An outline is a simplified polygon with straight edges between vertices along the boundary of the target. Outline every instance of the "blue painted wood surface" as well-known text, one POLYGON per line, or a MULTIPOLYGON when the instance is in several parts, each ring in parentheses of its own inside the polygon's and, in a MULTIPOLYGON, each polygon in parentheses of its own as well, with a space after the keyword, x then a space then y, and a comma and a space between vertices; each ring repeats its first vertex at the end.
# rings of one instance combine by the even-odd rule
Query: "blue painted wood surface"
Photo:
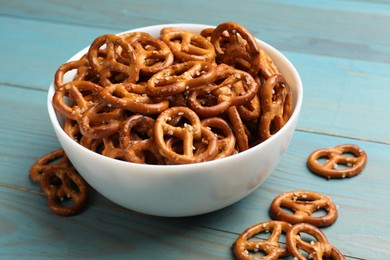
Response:
POLYGON ((280 193, 296 189, 314 190, 330 196, 339 207, 340 216, 336 223, 324 230, 330 241, 350 259, 390 259, 390 253, 390 127, 390 4, 386 1, 333 0, 327 1, 248 0, 244 1, 162 1, 54 1, 0 0, 0 248, 0 258, 43 258, 62 257, 66 258, 183 259, 232 259, 231 244, 246 227, 269 219, 267 211, 272 199, 280 193), (215 25, 225 21, 236 21, 247 27, 257 37, 277 47, 295 64, 301 75, 304 86, 304 99, 301 117, 291 144, 281 162, 270 178, 250 196, 225 209, 201 216, 186 218, 159 218, 142 215, 119 207, 92 190, 87 209, 81 215, 63 219, 50 213, 40 188, 28 178, 29 167, 39 156, 59 147, 46 111, 46 92, 56 69, 77 51, 89 44, 96 36, 161 23, 198 23, 215 25), (310 173, 305 166, 307 156, 315 149, 343 143, 354 143, 364 148, 370 158, 363 173, 355 178, 328 181, 310 173))

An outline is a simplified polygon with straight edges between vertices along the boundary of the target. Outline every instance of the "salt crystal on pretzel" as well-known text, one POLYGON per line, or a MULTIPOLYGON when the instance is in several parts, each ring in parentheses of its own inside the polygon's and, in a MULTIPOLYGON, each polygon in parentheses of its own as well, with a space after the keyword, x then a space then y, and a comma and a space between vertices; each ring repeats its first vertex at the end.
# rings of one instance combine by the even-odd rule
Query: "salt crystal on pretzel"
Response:
POLYGON ((155 74, 148 80, 146 88, 146 93, 153 97, 157 96, 158 97, 173 96, 182 93, 188 89, 208 84, 214 80, 216 76, 216 65, 208 62, 202 61, 189 61, 187 62, 175 64, 167 68, 162 70, 155 74))
POLYGON ((307 259, 306 255, 312 256, 316 259, 325 259, 332 258, 330 259, 340 260, 345 259, 344 255, 335 247, 329 243, 328 239, 322 231, 316 227, 312 225, 305 223, 300 223, 292 226, 288 231, 286 237, 287 248, 290 254, 296 259, 303 260, 307 259), (316 239, 311 241, 309 243, 303 239, 304 234, 306 236, 308 235, 316 239))
POLYGON ((258 73, 260 66, 260 53, 256 39, 253 36, 245 27, 233 22, 226 22, 218 25, 212 32, 210 41, 214 45, 216 52, 216 58, 217 62, 227 64, 247 72, 254 76, 258 73))
POLYGON ((357 175, 362 172, 367 162, 367 154, 361 148, 356 145, 348 144, 344 144, 332 148, 328 148, 318 149, 314 151, 309 155, 307 163, 308 168, 314 173, 327 179, 352 177, 357 175), (318 162, 320 158, 325 158, 328 160, 323 164, 319 164, 318 162), (344 165, 345 167, 340 167, 337 165, 344 165), (347 154, 353 155, 348 157, 347 154))
POLYGON ((137 81, 139 77, 139 66, 137 68, 135 52, 131 45, 118 36, 110 34, 106 34, 96 38, 92 43, 88 50, 88 59, 91 67, 96 71, 100 78, 100 82, 103 86, 107 86, 113 83, 128 82, 132 83, 137 81), (99 56, 99 51, 103 45, 106 53, 105 57, 99 56))
POLYGON ((174 28, 163 28, 160 34, 162 39, 171 49, 174 54, 176 59, 180 62, 193 61, 203 61, 214 62, 215 58, 215 51, 213 45, 205 38, 199 34, 193 33, 185 30, 174 28))
POLYGON ((168 158, 169 162, 177 164, 202 162, 211 160, 216 157, 218 152, 217 141, 217 137, 207 127, 203 127, 197 114, 187 107, 173 107, 175 108, 170 108, 161 113, 156 120, 154 128, 154 137, 158 148, 161 155, 168 158), (183 144, 182 153, 179 153, 173 150, 166 142, 165 137, 168 134, 174 136, 181 140, 183 144), (204 152, 195 155, 193 149, 195 140, 203 140, 203 137, 207 143, 207 147, 204 152), (179 112, 182 117, 186 118, 189 122, 186 126, 174 125, 169 124, 166 119, 179 116, 179 112))
POLYGON ((298 191, 286 192, 276 197, 272 202, 270 209, 270 214, 273 219, 286 221, 292 224, 302 223, 302 222, 311 224, 320 227, 328 226, 334 223, 337 219, 338 215, 336 206, 329 197, 314 192, 297 190, 298 191), (313 213, 322 209, 326 211, 326 215, 318 216, 313 215, 313 213), (285 208, 291 209, 292 213, 285 211, 285 208))
POLYGON ((250 253, 256 253, 260 251, 265 254, 263 259, 278 259, 283 257, 290 256, 287 248, 282 246, 279 240, 282 235, 285 235, 290 228, 291 228, 291 224, 281 221, 274 221, 270 221, 264 222, 259 223, 248 228, 239 236, 233 245, 233 251, 237 259, 244 260, 258 259, 255 254, 252 257, 250 253), (262 233, 271 233, 267 239, 252 239, 257 235, 262 233))

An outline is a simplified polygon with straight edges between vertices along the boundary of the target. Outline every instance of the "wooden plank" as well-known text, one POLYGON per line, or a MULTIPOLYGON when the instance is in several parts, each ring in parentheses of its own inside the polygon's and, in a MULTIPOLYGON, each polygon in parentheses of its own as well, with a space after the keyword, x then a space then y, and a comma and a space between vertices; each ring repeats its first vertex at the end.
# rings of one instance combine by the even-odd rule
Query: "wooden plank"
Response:
MULTIPOLYGON (((389 68, 390 55, 388 3, 379 0, 370 2, 337 0, 322 2, 305 0, 299 1, 245 1, 239 5, 219 0, 207 3, 207 8, 199 1, 185 2, 167 1, 162 5, 154 0, 131 6, 121 0, 102 4, 82 2, 24 1, 0 1, 0 25, 2 58, 0 62, 0 80, 2 92, 0 96, 0 209, 0 233, 7 235, 0 238, 0 258, 55 257, 74 257, 165 258, 174 259, 191 258, 222 259, 231 258, 230 246, 238 234, 250 225, 269 219, 267 211, 272 198, 283 192, 298 189, 311 189, 330 196, 339 207, 339 220, 325 231, 331 242, 349 256, 361 259, 388 259, 390 255, 388 247, 389 229, 389 173, 390 116, 387 112, 389 68), (115 32, 158 23, 177 22, 192 22, 214 24, 228 20, 235 20, 245 25, 257 36, 281 49, 296 65, 304 81, 305 95, 301 119, 291 145, 274 174, 252 195, 230 207, 207 215, 189 218, 172 219, 148 217, 120 208, 94 192, 87 209, 81 215, 66 219, 57 217, 48 212, 45 199, 41 194, 38 186, 28 179, 28 168, 36 158, 59 147, 46 113, 46 91, 56 68, 77 51, 89 44, 95 36, 109 32, 115 32), (312 150, 347 142, 359 144, 369 154, 369 162, 363 174, 350 179, 327 181, 310 173, 305 167, 305 159, 312 150), (79 249, 81 244, 87 244, 86 248, 79 249)), ((235 189, 233 184, 226 191, 235 189)))
POLYGON ((46 107, 46 93, 42 91, 37 91, 6 86, 1 86, 2 92, 0 96, 0 107, 2 111, 0 114, 0 120, 2 123, 0 127, 0 160, 1 170, 0 172, 1 184, 27 188, 31 187, 31 182, 28 177, 29 168, 36 159, 48 151, 56 149, 60 147, 50 123, 46 107))
MULTIPOLYGON (((190 218, 174 219, 180 223, 186 223, 207 228, 239 233, 249 226, 259 222, 269 220, 268 208, 273 198, 282 192, 298 189, 305 189, 317 191, 331 197, 339 207, 339 218, 336 223, 324 231, 332 243, 337 246, 347 255, 369 259, 375 255, 375 259, 382 259, 390 254, 389 250, 384 242, 389 235, 389 230, 385 228, 390 224, 388 217, 389 202, 385 199, 388 195, 387 188, 390 184, 385 169, 390 166, 386 159, 390 155, 385 145, 362 142, 356 143, 366 150, 369 156, 369 162, 364 172, 360 175, 351 179, 327 181, 308 172, 305 166, 305 159, 310 152, 317 148, 331 146, 350 141, 340 138, 318 138, 318 135, 297 132, 293 138, 292 145, 288 150, 286 156, 272 176, 257 190, 247 198, 228 208, 206 215, 190 218), (375 215, 375 221, 372 220, 372 215, 375 215), (296 145, 297 141, 301 145, 296 145), (372 213, 367 215, 367 211, 372 213)), ((99 207, 99 203, 89 206, 80 216, 88 217, 99 207)), ((110 211, 122 211, 113 205, 108 204, 107 214, 115 214, 110 211)), ((45 204, 41 199, 39 208, 45 204)), ((235 187, 226 187, 230 189, 235 187)))
POLYGON ((341 10, 345 12, 353 13, 354 12, 358 13, 377 14, 388 15, 387 10, 389 7, 389 2, 381 0, 376 0, 378 1, 372 0, 369 1, 365 0, 340 0, 318 1, 304 0, 296 1, 292 2, 288 0, 278 0, 272 1, 276 4, 288 6, 293 6, 305 8, 306 7, 315 8, 325 10, 329 10, 336 11, 341 10))
POLYGON ((65 258, 85 258, 146 259, 183 259, 183 257, 190 259, 231 259, 231 251, 230 247, 236 238, 235 234, 228 233, 185 224, 178 222, 173 219, 156 218, 134 215, 121 211, 114 211, 95 206, 90 208, 80 215, 67 218, 57 216, 48 211, 46 204, 46 198, 42 195, 0 187, 0 242, 0 258, 9 259, 18 258, 35 259, 58 257, 65 258))
MULTIPOLYGON (((305 133, 297 131, 294 136, 292 142, 280 164, 268 180, 251 195, 230 207, 223 210, 200 217, 190 218, 192 222, 209 227, 236 232, 241 232, 249 225, 269 220, 268 209, 273 199, 278 195, 284 192, 301 189, 315 191, 328 196, 338 205, 339 215, 338 220, 331 226, 323 229, 329 240, 345 254, 364 259, 387 259, 390 255, 387 239, 390 235, 390 230, 386 227, 390 226, 389 213, 390 205, 389 196, 390 178, 388 178, 390 163, 388 159, 390 155, 390 150, 388 145, 357 141, 353 141, 349 139, 305 133), (329 147, 352 142, 365 150, 369 158, 365 169, 361 174, 352 178, 336 180, 326 180, 311 173, 306 167, 306 159, 311 152, 318 148, 329 147)), ((226 189, 235 190, 233 186, 226 189)))
POLYGON ((34 1, 34 5, 21 1, 5 1, 0 8, 0 13, 9 16, 32 18, 47 21, 51 21, 117 30, 126 30, 155 24, 183 22, 209 24, 217 24, 224 21, 235 21, 243 24, 257 36, 283 50, 296 51, 302 52, 386 62, 390 61, 390 47, 387 43, 390 30, 390 18, 385 10, 389 10, 388 4, 379 2, 341 1, 327 1, 322 3, 318 1, 289 1, 285 0, 275 1, 245 1, 237 5, 235 1, 201 1, 177 3, 177 1, 164 1, 163 5, 157 0, 149 1, 130 6, 125 0, 110 2, 104 2, 97 5, 92 0, 81 2, 56 2, 43 0, 41 1, 34 1), (363 30, 365 37, 360 37, 363 30), (180 8, 180 12, 173 11, 180 8))
POLYGON ((0 73, 1 83, 7 83, 7 84, 47 90, 58 67, 69 59, 74 54, 91 43, 94 38, 104 33, 111 33, 106 29, 89 28, 77 26, 73 26, 20 19, 0 17, 0 32, 2 36, 0 43, 0 48, 2 48, 2 57, 0 61, 1 72, 0 73))
POLYGON ((385 112, 389 107, 387 102, 390 98, 389 79, 390 63, 384 63, 322 56, 298 53, 285 52, 286 56, 293 62, 300 74, 303 82, 304 96, 301 116, 297 127, 302 130, 367 140, 390 144, 390 114, 385 112))

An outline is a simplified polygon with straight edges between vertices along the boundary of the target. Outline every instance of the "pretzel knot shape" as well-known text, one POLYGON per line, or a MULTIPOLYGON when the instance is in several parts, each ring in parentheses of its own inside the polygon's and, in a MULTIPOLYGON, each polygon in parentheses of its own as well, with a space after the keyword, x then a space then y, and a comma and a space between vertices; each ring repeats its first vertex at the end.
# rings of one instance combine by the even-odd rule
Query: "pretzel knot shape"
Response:
POLYGON ((245 27, 233 22, 226 22, 218 25, 212 33, 210 41, 214 45, 216 52, 216 58, 218 63, 224 63, 247 72, 253 76, 254 76, 258 73, 260 65, 260 53, 257 42, 250 32, 245 27))
POLYGON ((153 164, 162 164, 164 161, 163 157, 158 153, 157 148, 154 141, 154 135, 153 131, 155 120, 150 117, 145 116, 137 114, 130 117, 123 123, 120 133, 120 145, 127 161, 142 164, 149 163, 151 159, 153 164), (148 136, 145 138, 141 136, 148 136))
POLYGON ((119 36, 110 34, 106 34, 96 38, 89 47, 88 53, 88 57, 90 65, 99 75, 101 85, 107 86, 113 83, 128 82, 134 83, 138 80, 139 74, 139 69, 136 63, 136 56, 133 47, 127 42, 119 36), (101 57, 99 53, 102 47, 105 47, 105 57, 101 57), (119 74, 120 82, 114 78, 119 74))
POLYGON ((339 178, 352 177, 360 173, 364 168, 366 164, 367 160, 367 155, 364 150, 359 147, 355 145, 349 144, 343 144, 345 145, 340 145, 333 148, 318 149, 311 153, 308 159, 308 167, 312 172, 329 179, 334 178, 339 178), (327 160, 324 164, 320 164, 319 161, 320 158, 327 158, 327 160), (343 169, 338 169, 337 166, 339 165, 343 165, 347 168, 343 169), (347 156, 347 154, 351 154, 354 156, 347 156))
POLYGON ((66 73, 71 71, 76 69, 79 73, 79 68, 81 73, 77 74, 76 75, 76 76, 78 80, 82 80, 87 78, 89 67, 89 63, 87 58, 84 54, 84 56, 78 60, 72 61, 70 61, 61 65, 57 70, 54 77, 54 83, 57 89, 63 85, 64 83, 64 77, 66 73))
POLYGON ((215 58, 215 51, 214 47, 207 39, 200 35, 195 33, 192 33, 188 31, 175 28, 163 28, 160 33, 162 40, 169 46, 173 53, 175 57, 179 62, 194 61, 203 61, 214 62, 215 58))
POLYGON ((171 50, 165 42, 159 39, 154 37, 147 33, 141 32, 130 33, 121 35, 121 37, 131 44, 135 51, 136 55, 136 62, 140 69, 140 74, 143 75, 150 76, 167 67, 173 64, 174 56, 171 50))
POLYGON ((265 83, 260 92, 260 100, 262 112, 262 117, 260 121, 259 132, 260 140, 263 141, 269 138, 274 134, 280 130, 287 122, 291 116, 292 112, 292 95, 291 90, 286 80, 281 74, 277 74, 270 77, 265 83))
POLYGON ((42 156, 36 160, 34 164, 30 167, 30 171, 29 171, 31 179, 36 182, 40 182, 42 178, 42 174, 47 171, 52 169, 72 167, 70 162, 63 149, 57 149, 59 150, 52 151, 42 156))
POLYGON ((40 184, 43 191, 48 198, 49 208, 56 214, 62 216, 69 216, 74 215, 80 211, 86 205, 87 201, 87 186, 85 182, 82 177, 78 174, 76 170, 72 168, 52 168, 44 173, 41 180, 40 184), (72 203, 70 205, 64 200, 71 200, 72 203))
POLYGON ((135 113, 138 113, 146 115, 154 114, 158 114, 169 107, 169 100, 163 100, 159 102, 154 102, 149 96, 145 94, 145 87, 139 84, 129 83, 126 84, 122 83, 118 83, 104 88, 100 93, 100 97, 107 103, 115 107, 125 109, 135 113))
POLYGON ((259 259, 274 260, 290 255, 289 254, 286 247, 280 247, 278 241, 283 233, 285 235, 292 225, 286 222, 282 221, 269 221, 257 224, 245 230, 238 238, 233 245, 233 250, 237 258, 241 260, 259 259), (249 240, 258 234, 263 233, 267 233, 270 232, 270 234, 267 240, 264 239, 260 240, 249 240), (256 253, 258 252, 262 252, 266 255, 261 258, 251 257, 250 252, 256 253))
POLYGON ((169 67, 160 71, 152 76, 147 83, 146 92, 151 96, 163 97, 176 95, 181 93, 194 87, 205 85, 212 82, 215 78, 217 74, 216 71, 216 65, 212 63, 208 62, 200 61, 187 61, 189 62, 180 63, 172 65, 169 67))
POLYGON ((330 198, 314 192, 299 190, 295 191, 287 192, 276 197, 271 204, 270 211, 270 215, 273 219, 286 221, 292 224, 302 223, 302 222, 311 224, 320 227, 328 226, 334 223, 338 217, 337 208, 330 198), (328 214, 320 216, 313 216, 314 211, 325 210, 328 214), (283 209, 287 209, 292 210, 293 214, 284 211, 283 209))
POLYGON ((218 138, 218 155, 214 158, 217 159, 227 157, 233 154, 233 153, 235 149, 236 139, 234 134, 231 128, 227 122, 221 118, 219 117, 209 117, 211 118, 203 119, 201 122, 203 126, 212 129, 213 132, 217 134, 218 138))
POLYGON ((96 103, 94 103, 97 99, 97 94, 101 91, 102 87, 98 85, 88 81, 72 81, 65 84, 56 90, 53 96, 53 105, 57 112, 58 112, 67 118, 77 121, 81 119, 83 113, 88 109, 96 103))
POLYGON ((190 93, 188 99, 188 104, 200 117, 211 117, 220 115, 232 106, 240 106, 250 102, 257 94, 259 86, 255 81, 252 76, 245 72, 225 65, 218 65, 217 70, 217 76, 212 84, 190 90, 190 93), (212 96, 216 100, 215 104, 208 106, 202 104, 198 97, 202 97, 203 96, 212 96))
POLYGON ((178 164, 195 163, 207 161, 214 159, 217 156, 218 150, 217 144, 218 140, 214 133, 206 127, 203 127, 197 114, 187 107, 174 107, 166 110, 161 113, 156 120, 154 130, 155 141, 161 155, 167 159, 171 163, 178 164), (175 137, 182 141, 183 148, 181 153, 174 151, 170 145, 168 145, 165 139, 167 137, 175 137), (196 153, 194 143, 197 140, 207 143, 207 148, 201 153, 196 153), (182 124, 172 125, 168 122, 177 117, 181 117, 189 121, 182 124))
POLYGON ((305 223, 300 223, 292 226, 288 231, 286 237, 287 247, 290 254, 294 256, 294 259, 303 260, 308 259, 300 253, 303 251, 309 255, 310 259, 319 260, 330 258, 336 260, 346 259, 343 255, 338 249, 331 245, 323 232, 318 228, 312 225, 305 223), (308 234, 316 240, 308 242, 303 239, 304 234, 308 234))
POLYGON ((100 103, 96 103, 85 111, 82 115, 79 121, 80 130, 83 135, 95 139, 100 139, 107 136, 111 135, 117 132, 120 128, 125 116, 125 111, 122 109, 117 108, 117 109, 108 106, 104 103, 98 102, 100 103))

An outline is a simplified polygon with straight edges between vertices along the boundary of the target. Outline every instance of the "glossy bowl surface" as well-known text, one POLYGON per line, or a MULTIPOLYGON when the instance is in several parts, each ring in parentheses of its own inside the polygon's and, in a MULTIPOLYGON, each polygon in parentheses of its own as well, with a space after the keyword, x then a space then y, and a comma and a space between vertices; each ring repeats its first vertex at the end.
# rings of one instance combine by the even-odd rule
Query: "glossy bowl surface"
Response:
MULTIPOLYGON (((86 181, 95 189, 110 200, 126 208, 139 212, 152 215, 172 217, 191 216, 211 212, 228 206, 247 196, 260 186, 270 175, 276 167, 289 144, 295 130, 302 104, 303 92, 301 79, 297 71, 291 62, 277 50, 263 41, 258 40, 258 44, 267 52, 291 86, 293 97, 293 113, 286 125, 268 140, 244 152, 225 158, 208 162, 183 165, 144 165, 126 162, 102 156, 83 147, 68 136, 62 129, 64 119, 56 113, 52 105, 52 99, 55 89, 53 83, 49 87, 47 102, 49 117, 59 141, 72 163, 86 181)), ((194 24, 164 24, 130 30, 147 32, 157 38, 162 27, 176 27, 199 33, 203 29, 213 26, 194 24)), ((73 56, 70 60, 78 59, 87 52, 88 46, 73 56)), ((67 78, 71 79, 72 75, 68 72, 67 78)))

